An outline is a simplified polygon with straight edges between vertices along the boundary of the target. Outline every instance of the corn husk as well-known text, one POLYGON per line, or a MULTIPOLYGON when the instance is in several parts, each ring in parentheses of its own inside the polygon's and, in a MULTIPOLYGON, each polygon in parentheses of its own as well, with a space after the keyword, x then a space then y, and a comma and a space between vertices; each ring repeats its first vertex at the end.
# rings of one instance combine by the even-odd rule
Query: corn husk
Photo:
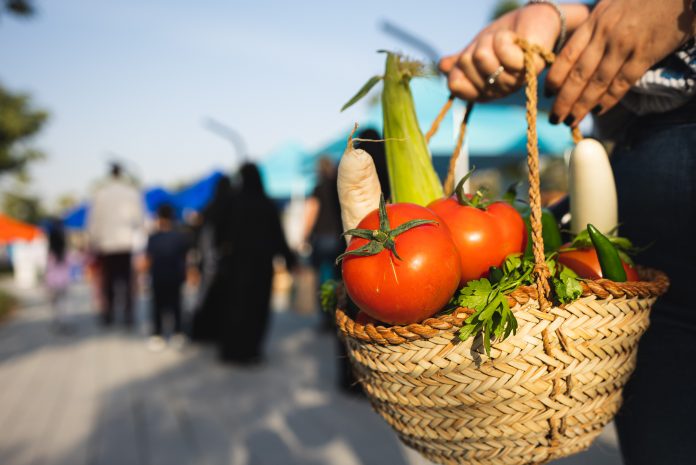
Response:
POLYGON ((387 52, 387 56, 382 99, 385 145, 392 200, 394 202, 410 202, 425 206, 434 200, 443 197, 444 193, 441 182, 435 171, 429 150, 417 120, 414 102, 409 85, 411 78, 420 74, 422 66, 418 63, 405 60, 399 55, 387 52))
POLYGON ((342 111, 361 99, 379 82, 383 80, 383 90, 381 98, 383 114, 385 147, 392 202, 409 202, 425 206, 434 200, 443 197, 444 193, 440 179, 435 171, 426 141, 418 123, 413 99, 410 88, 410 80, 414 77, 423 75, 423 64, 407 60, 395 53, 385 52, 387 56, 384 76, 374 76, 343 106, 342 111))

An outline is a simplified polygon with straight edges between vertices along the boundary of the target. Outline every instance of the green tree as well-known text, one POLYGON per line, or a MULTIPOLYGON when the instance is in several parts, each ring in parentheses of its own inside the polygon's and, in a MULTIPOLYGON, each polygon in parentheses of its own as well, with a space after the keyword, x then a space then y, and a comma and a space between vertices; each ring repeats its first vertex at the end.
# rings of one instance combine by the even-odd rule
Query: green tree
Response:
POLYGON ((47 120, 48 115, 46 111, 34 108, 28 95, 12 93, 0 86, 0 176, 9 172, 22 172, 28 162, 43 158, 44 154, 39 150, 30 146, 29 143, 33 136, 38 133, 47 120))
MULTIPOLYGON (((0 178, 4 174, 12 173, 18 175, 10 190, 3 193, 0 199, 0 209, 12 217, 27 222, 36 223, 44 214, 40 199, 28 191, 27 186, 28 178, 25 171, 26 164, 31 161, 43 158, 43 153, 29 144, 33 136, 38 133, 45 123, 48 117, 47 112, 34 108, 28 95, 13 93, 0 86, 0 178)), ((0 18, 8 15, 25 18, 33 15, 35 11, 34 0, 0 0, 0 18)))
POLYGON ((495 6, 491 15, 492 19, 496 19, 513 10, 518 8, 520 5, 519 1, 515 0, 499 0, 495 6))
POLYGON ((25 222, 35 224, 39 222, 46 214, 40 198, 30 192, 26 183, 19 181, 13 185, 11 189, 3 193, 0 205, 0 209, 12 218, 25 222))

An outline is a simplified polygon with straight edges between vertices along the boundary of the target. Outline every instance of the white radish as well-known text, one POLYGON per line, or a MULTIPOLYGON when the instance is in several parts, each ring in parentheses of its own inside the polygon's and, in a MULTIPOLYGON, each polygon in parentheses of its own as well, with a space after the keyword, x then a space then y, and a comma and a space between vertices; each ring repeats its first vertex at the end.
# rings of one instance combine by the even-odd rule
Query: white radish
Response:
MULTIPOLYGON (((374 162, 371 156, 365 150, 353 148, 353 135, 357 128, 357 124, 348 139, 348 144, 340 161, 337 174, 337 185, 344 231, 356 228, 359 222, 369 213, 378 208, 381 194, 381 188, 374 162)), ((346 241, 350 241, 350 236, 346 236, 346 241)))
POLYGON ((602 144, 593 139, 583 139, 576 146, 571 153, 569 161, 569 188, 571 219, 571 233, 577 234, 586 228, 588 224, 592 224, 605 234, 614 229, 618 224, 618 213, 616 188, 613 173, 607 153, 602 144))

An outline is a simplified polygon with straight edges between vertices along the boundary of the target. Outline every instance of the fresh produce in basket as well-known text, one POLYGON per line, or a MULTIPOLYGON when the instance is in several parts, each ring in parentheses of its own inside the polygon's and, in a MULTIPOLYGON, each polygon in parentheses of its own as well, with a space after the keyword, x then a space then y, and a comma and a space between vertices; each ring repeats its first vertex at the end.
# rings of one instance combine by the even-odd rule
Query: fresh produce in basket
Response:
POLYGON ((378 82, 383 81, 382 103, 386 157, 391 190, 391 201, 415 203, 423 206, 444 195, 442 185, 434 168, 429 150, 419 126, 409 85, 411 78, 424 75, 424 67, 420 62, 410 61, 395 53, 385 52, 387 56, 385 72, 383 76, 373 76, 341 110, 346 109, 362 98, 378 82))
POLYGON ((582 139, 575 147, 571 153, 569 161, 569 190, 571 217, 571 230, 572 234, 578 234, 585 229, 587 224, 591 223, 604 233, 614 230, 618 223, 618 209, 616 188, 612 169, 606 151, 601 143, 593 139, 582 139))
MULTIPOLYGON (((381 192, 381 187, 373 159, 365 150, 353 148, 353 135, 357 129, 357 124, 348 139, 347 146, 339 163, 337 174, 337 187, 341 209, 341 214, 344 231, 354 229, 367 214, 378 208, 381 192)), ((346 242, 351 238, 346 235, 346 242)))
MULTIPOLYGON (((346 291, 361 311, 353 319, 343 305, 335 310, 336 322, 354 368, 373 406, 405 443, 436 463, 496 465, 517 463, 540 464, 586 449, 620 409, 622 389, 635 366, 638 340, 647 328, 652 303, 668 289, 669 279, 659 271, 642 268, 639 282, 621 282, 637 279, 628 253, 636 250, 628 240, 614 235, 618 221, 610 199, 597 198, 586 165, 576 175, 572 195, 584 197, 574 221, 584 221, 572 243, 562 247, 556 220, 541 212, 537 132, 535 55, 551 62, 553 55, 519 38, 515 41, 523 50, 527 95, 529 191, 529 240, 516 203, 485 203, 482 193, 445 198, 415 184, 429 180, 429 174, 412 162, 430 160, 408 151, 388 165, 395 202, 399 202, 410 185, 415 191, 413 200, 436 211, 401 202, 379 208, 346 233, 353 236, 342 259, 346 291), (533 243, 531 250, 524 250, 527 239, 533 243)), ((413 73, 399 76, 398 59, 388 55, 387 73, 399 78, 389 84, 405 92, 389 94, 393 99, 383 98, 386 138, 421 140, 407 84, 413 73), (398 114, 406 107, 408 115, 398 114)), ((597 192, 610 197, 613 184, 603 172, 597 192)), ((374 78, 348 104, 365 94, 381 77, 374 78)), ((595 148, 590 142, 576 152, 576 159, 595 148)), ((439 115, 429 134, 435 131, 452 99, 439 115)), ((458 141, 462 141, 467 118, 463 119, 458 141)))
POLYGON ((639 281, 639 275, 633 266, 633 262, 629 254, 638 251, 628 239, 621 237, 603 235, 597 228, 590 224, 586 229, 576 236, 573 242, 562 247, 559 251, 558 261, 575 271, 581 278, 594 279, 604 278, 619 282, 628 281, 639 281))
POLYGON ((463 193, 463 186, 470 173, 459 182, 454 196, 433 201, 428 207, 441 217, 450 230, 459 254, 462 271, 461 286, 472 280, 478 279, 488 274, 489 268, 493 266, 499 267, 508 255, 524 252, 527 239, 526 227, 520 214, 506 202, 488 202, 480 191, 470 197, 463 193))
POLYGON ((370 213, 359 224, 357 229, 348 230, 344 234, 353 236, 345 253, 340 256, 346 292, 359 308, 368 315, 380 321, 393 324, 405 324, 419 322, 440 311, 449 301, 459 284, 461 276, 460 261, 449 231, 440 218, 427 208, 415 204, 401 203, 386 205, 382 197, 379 209, 370 213))
MULTIPOLYGON (((561 232, 556 219, 551 211, 546 208, 542 208, 542 235, 545 252, 551 252, 556 251, 561 247, 562 243, 561 232)), ((532 245, 530 217, 531 211, 528 203, 516 199, 516 185, 511 187, 505 195, 505 200, 512 205, 519 212, 523 219, 527 230, 527 237, 524 255, 532 257, 532 245)))

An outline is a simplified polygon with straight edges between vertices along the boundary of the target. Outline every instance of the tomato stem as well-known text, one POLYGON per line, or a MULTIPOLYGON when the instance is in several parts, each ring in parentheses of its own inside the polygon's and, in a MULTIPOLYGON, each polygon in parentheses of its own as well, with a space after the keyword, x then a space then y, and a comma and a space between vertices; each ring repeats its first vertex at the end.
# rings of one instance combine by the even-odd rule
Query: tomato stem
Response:
POLYGON ((404 223, 391 230, 387 213, 386 204, 383 193, 380 198, 379 213, 379 219, 380 229, 373 230, 367 229, 352 229, 344 232, 343 235, 355 236, 369 241, 359 248, 347 251, 337 257, 336 265, 347 256, 371 256, 382 252, 385 248, 391 252, 397 259, 402 260, 396 250, 395 240, 397 236, 413 228, 426 224, 438 224, 435 220, 416 219, 404 223))

